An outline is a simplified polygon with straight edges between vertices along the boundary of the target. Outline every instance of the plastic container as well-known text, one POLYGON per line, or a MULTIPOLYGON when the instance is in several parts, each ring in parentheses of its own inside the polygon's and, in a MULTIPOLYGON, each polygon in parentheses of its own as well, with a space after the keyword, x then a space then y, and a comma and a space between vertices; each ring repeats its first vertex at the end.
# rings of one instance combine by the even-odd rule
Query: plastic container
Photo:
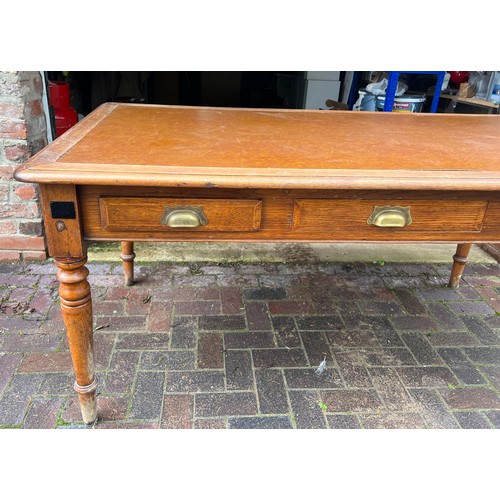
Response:
POLYGON ((495 72, 495 75, 493 76, 493 80, 491 88, 491 92, 489 98, 490 101, 497 104, 500 103, 500 72, 495 72))
MULTIPOLYGON (((416 94, 412 95, 406 94, 400 97, 395 97, 392 112, 420 112, 426 100, 425 94, 416 94)), ((385 96, 377 96, 376 101, 376 109, 382 111, 384 110, 385 96)))

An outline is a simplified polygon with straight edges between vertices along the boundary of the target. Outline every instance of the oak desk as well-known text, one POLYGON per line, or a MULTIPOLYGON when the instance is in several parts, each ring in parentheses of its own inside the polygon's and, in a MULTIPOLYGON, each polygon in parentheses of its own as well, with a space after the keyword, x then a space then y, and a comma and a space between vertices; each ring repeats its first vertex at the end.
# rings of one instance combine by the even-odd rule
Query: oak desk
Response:
POLYGON ((49 251, 59 269, 60 300, 76 377, 75 389, 79 395, 84 422, 92 423, 96 418, 91 295, 86 264, 89 241, 121 241, 126 283, 133 284, 133 241, 310 241, 458 242, 449 286, 458 286, 471 242, 500 242, 500 119, 493 115, 407 114, 401 113, 242 109, 104 104, 17 170, 16 180, 39 183, 49 251))

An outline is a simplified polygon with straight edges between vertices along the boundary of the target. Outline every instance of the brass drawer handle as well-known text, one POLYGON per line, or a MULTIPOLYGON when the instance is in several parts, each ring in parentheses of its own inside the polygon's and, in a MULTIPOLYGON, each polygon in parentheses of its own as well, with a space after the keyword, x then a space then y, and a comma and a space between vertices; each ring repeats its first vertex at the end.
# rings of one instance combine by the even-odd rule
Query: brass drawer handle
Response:
POLYGON ((373 211, 367 221, 368 224, 380 227, 404 227, 411 224, 412 220, 410 212, 411 207, 391 206, 375 206, 373 211))
POLYGON ((203 207, 179 206, 174 207, 166 207, 160 222, 172 228, 194 228, 200 226, 207 225, 208 221, 203 211, 203 207))

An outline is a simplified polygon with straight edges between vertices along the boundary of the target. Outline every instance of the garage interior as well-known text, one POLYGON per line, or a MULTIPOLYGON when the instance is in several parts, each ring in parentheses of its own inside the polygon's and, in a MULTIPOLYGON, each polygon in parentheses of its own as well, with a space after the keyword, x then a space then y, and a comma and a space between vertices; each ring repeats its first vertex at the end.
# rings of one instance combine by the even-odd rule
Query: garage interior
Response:
MULTIPOLYGON (((115 71, 46 71, 46 80, 69 83, 71 95, 71 105, 81 116, 85 116, 104 102, 125 102, 172 105, 263 108, 314 109, 352 109, 356 100, 368 85, 386 80, 390 72, 376 71, 284 71, 280 72, 266 71, 154 71, 150 72, 132 71, 125 72, 115 71)), ((447 73, 436 112, 473 113, 477 114, 498 112, 498 98, 494 97, 496 83, 500 76, 500 72, 488 71, 459 71, 447 73)), ((400 73, 398 79, 409 87, 404 95, 425 95, 422 112, 429 112, 436 85, 437 73, 411 73, 400 73)))

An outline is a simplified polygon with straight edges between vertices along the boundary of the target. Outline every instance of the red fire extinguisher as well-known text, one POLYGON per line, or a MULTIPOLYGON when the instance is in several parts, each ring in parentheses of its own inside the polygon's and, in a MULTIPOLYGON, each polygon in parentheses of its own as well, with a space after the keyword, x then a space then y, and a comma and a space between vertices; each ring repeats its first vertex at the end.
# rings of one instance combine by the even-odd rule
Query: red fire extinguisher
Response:
POLYGON ((78 122, 78 114, 70 105, 70 87, 68 83, 57 81, 49 81, 49 104, 54 107, 54 111, 56 126, 56 137, 59 137, 70 128, 78 122))

